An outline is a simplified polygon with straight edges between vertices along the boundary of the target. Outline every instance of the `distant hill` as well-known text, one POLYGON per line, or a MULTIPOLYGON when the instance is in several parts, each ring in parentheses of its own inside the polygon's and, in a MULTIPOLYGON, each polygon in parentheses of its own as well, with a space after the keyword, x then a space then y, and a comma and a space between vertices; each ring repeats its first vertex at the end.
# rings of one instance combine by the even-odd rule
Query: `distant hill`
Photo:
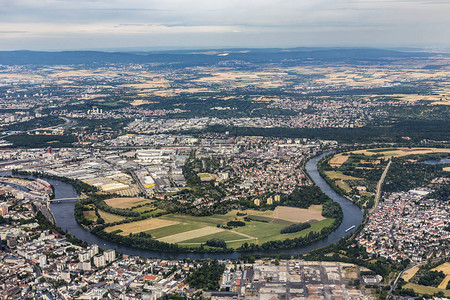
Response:
POLYGON ((393 59, 400 59, 416 57, 426 57, 433 54, 426 52, 411 52, 366 48, 293 48, 291 49, 228 49, 214 50, 151 52, 116 52, 82 51, 45 52, 39 51, 0 51, 0 64, 5 65, 64 65, 126 63, 175 63, 181 65, 203 65, 214 64, 223 61, 229 61, 238 60, 255 63, 271 62, 278 63, 296 63, 316 61, 321 62, 336 62, 340 61, 357 62, 374 62, 387 63, 393 59))

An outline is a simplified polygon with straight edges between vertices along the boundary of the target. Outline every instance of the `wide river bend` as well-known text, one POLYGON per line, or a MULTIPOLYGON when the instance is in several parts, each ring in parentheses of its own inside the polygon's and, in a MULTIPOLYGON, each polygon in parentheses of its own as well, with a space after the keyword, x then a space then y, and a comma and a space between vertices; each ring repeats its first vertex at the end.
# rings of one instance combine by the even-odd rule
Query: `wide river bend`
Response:
MULTIPOLYGON (((343 237, 352 233, 356 228, 362 222, 363 216, 361 209, 350 201, 337 194, 320 175, 317 168, 318 161, 328 153, 324 153, 309 160, 306 164, 306 169, 308 174, 319 188, 328 196, 341 205, 344 215, 343 221, 339 227, 327 237, 321 240, 304 247, 282 250, 276 250, 260 252, 248 252, 242 253, 238 252, 224 253, 168 253, 146 250, 125 246, 101 239, 83 228, 76 221, 74 215, 74 208, 76 200, 72 201, 52 202, 50 206, 52 212, 55 217, 57 225, 74 236, 90 244, 97 244, 102 248, 110 248, 129 255, 135 255, 153 258, 160 258, 181 259, 185 258, 198 259, 205 258, 228 259, 236 259, 244 255, 261 254, 303 254, 334 243, 343 237), (345 231, 353 226, 355 226, 352 230, 345 231)), ((67 198, 78 198, 76 191, 72 185, 55 180, 45 179, 54 186, 55 194, 55 200, 67 198)), ((0 172, 0 175, 11 176, 11 172, 0 172)), ((34 178, 31 176, 19 176, 23 178, 34 178)))

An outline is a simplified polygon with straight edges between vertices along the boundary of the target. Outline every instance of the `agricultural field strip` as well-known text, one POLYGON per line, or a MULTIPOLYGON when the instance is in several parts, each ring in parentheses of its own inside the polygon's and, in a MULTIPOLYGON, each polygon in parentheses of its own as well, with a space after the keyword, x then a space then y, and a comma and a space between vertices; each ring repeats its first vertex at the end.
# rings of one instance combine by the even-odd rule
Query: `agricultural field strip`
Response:
POLYGON ((123 197, 125 198, 113 198, 105 200, 105 203, 110 206, 114 208, 119 208, 126 209, 131 208, 138 205, 145 204, 153 202, 153 201, 142 198, 128 198, 123 197))
POLYGON ((437 267, 432 269, 432 271, 442 271, 446 276, 437 288, 446 289, 447 285, 450 280, 450 263, 446 262, 447 263, 442 264, 437 267))
POLYGON ((331 166, 339 168, 347 161, 349 156, 344 155, 341 153, 336 155, 330 159, 329 164, 331 166))
POLYGON ((211 239, 216 238, 224 240, 228 243, 240 242, 244 242, 244 241, 248 242, 253 241, 257 242, 258 240, 259 239, 245 234, 230 230, 226 230, 221 232, 213 234, 187 240, 180 242, 180 244, 185 245, 199 245, 211 239), (242 236, 249 236, 246 238, 242 239, 242 236))
POLYGON ((335 171, 325 171, 325 173, 329 178, 333 179, 350 180, 363 180, 363 178, 360 178, 343 174, 335 171))
POLYGON ((113 214, 100 210, 98 211, 101 218, 107 223, 111 223, 121 221, 127 218, 125 217, 113 214))
POLYGON ((274 218, 296 223, 305 222, 312 220, 320 221, 326 219, 322 215, 322 211, 314 208, 305 209, 290 207, 281 206, 277 206, 272 214, 273 219, 274 218))
POLYGON ((450 275, 447 275, 443 280, 438 287, 438 288, 442 289, 446 289, 447 286, 450 281, 450 275))
POLYGON ((126 235, 130 233, 137 233, 168 226, 171 225, 177 224, 180 222, 161 219, 150 218, 150 219, 117 225, 110 227, 108 227, 104 230, 107 232, 112 232, 118 230, 122 230, 121 235, 126 235))
POLYGON ((403 274, 402 278, 407 282, 418 272, 419 268, 419 267, 416 266, 412 268, 407 271, 403 274))
POLYGON ((183 241, 208 235, 224 231, 224 229, 210 226, 207 226, 202 228, 185 232, 172 235, 163 237, 163 238, 158 239, 159 241, 171 243, 178 243, 183 241))
POLYGON ((398 150, 394 150, 392 151, 388 150, 383 152, 373 152, 370 150, 378 150, 376 149, 368 149, 364 150, 352 151, 352 153, 359 154, 363 154, 369 156, 378 154, 382 154, 386 156, 392 156, 399 157, 418 154, 439 153, 450 153, 450 149, 438 148, 410 148, 412 149, 406 148, 398 148, 398 150))

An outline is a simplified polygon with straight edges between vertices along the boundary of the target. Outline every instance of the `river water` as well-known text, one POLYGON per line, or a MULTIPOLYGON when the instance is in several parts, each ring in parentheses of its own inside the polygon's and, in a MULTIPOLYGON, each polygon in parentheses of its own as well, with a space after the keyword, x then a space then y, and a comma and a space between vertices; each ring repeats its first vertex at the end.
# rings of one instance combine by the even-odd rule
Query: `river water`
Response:
MULTIPOLYGON (((306 165, 306 169, 308 173, 317 186, 328 196, 340 204, 343 210, 344 216, 342 223, 339 227, 326 238, 304 247, 282 250, 279 249, 270 251, 243 253, 238 252, 224 253, 168 253, 146 250, 125 246, 104 240, 94 235, 79 225, 76 221, 74 215, 74 208, 76 200, 63 201, 59 203, 55 202, 50 205, 51 210, 56 220, 57 225, 74 236, 90 244, 96 244, 103 248, 114 249, 125 254, 156 258, 184 259, 185 258, 198 259, 205 258, 228 259, 237 259, 243 255, 260 254, 303 254, 334 243, 343 237, 353 232, 356 228, 346 232, 347 229, 353 226, 357 227, 362 222, 363 214, 359 207, 336 193, 320 175, 317 169, 317 162, 327 154, 323 154, 309 160, 306 165)), ((54 187, 55 195, 54 200, 68 198, 78 198, 76 191, 72 185, 55 180, 45 179, 54 187)), ((11 172, 0 172, 0 175, 11 175, 11 172)), ((23 178, 34 178, 30 176, 19 176, 23 178)))
POLYGON ((428 160, 422 161, 422 163, 431 165, 446 164, 450 164, 450 159, 446 158, 442 158, 444 159, 436 160, 428 160))

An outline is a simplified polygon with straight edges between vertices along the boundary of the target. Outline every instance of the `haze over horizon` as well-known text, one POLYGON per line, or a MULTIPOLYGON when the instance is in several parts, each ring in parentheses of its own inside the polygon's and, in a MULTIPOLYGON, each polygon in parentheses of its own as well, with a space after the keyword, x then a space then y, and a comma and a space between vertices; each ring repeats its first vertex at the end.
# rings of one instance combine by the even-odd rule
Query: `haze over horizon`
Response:
POLYGON ((142 0, 83 0, 79 1, 63 0, 34 1, 30 0, 0 0, 0 50, 60 50, 155 49, 244 48, 282 48, 311 46, 366 47, 405 47, 450 48, 450 1, 444 0, 431 1, 423 0, 347 0, 331 1, 323 0, 279 1, 227 0, 219 2, 203 0, 182 1, 142 0))

